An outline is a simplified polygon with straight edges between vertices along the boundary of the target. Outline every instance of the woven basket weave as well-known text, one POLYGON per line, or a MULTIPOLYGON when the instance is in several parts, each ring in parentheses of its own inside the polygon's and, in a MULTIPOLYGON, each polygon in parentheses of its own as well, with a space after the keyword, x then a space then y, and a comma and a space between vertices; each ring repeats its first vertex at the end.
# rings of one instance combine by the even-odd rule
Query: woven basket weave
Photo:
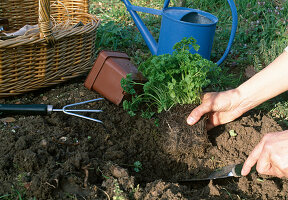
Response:
POLYGON ((0 0, 0 17, 9 19, 9 27, 16 31, 27 24, 32 25, 38 24, 39 30, 33 33, 26 32, 24 35, 9 39, 4 40, 0 40, 0 97, 9 96, 20 94, 30 91, 60 83, 67 80, 78 76, 84 74, 90 70, 96 58, 95 52, 96 32, 100 22, 95 16, 88 14, 89 4, 88 0, 59 0, 55 1, 45 0, 0 0), (81 26, 74 26, 80 22, 84 24, 81 26))

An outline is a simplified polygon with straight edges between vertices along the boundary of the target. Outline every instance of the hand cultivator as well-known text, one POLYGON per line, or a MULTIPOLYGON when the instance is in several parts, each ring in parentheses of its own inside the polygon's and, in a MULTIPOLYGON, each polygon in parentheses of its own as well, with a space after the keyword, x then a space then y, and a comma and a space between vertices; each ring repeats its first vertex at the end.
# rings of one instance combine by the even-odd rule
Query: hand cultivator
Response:
POLYGON ((85 104, 101 100, 104 98, 96 98, 98 99, 94 99, 82 102, 66 105, 62 108, 61 109, 57 109, 53 108, 53 105, 41 104, 0 104, 0 115, 2 114, 29 115, 46 115, 50 114, 55 111, 56 112, 62 112, 66 114, 86 119, 94 121, 100 123, 104 123, 100 120, 96 119, 82 115, 78 114, 78 113, 82 112, 95 113, 102 112, 102 110, 98 110, 80 109, 68 109, 72 107, 85 104))

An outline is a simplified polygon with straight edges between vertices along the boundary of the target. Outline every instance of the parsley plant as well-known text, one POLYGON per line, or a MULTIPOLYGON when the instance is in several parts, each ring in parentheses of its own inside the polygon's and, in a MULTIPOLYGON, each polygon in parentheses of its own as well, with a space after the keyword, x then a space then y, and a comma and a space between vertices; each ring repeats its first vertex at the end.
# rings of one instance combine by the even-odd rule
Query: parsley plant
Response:
POLYGON ((196 43, 195 38, 185 38, 178 43, 174 45, 174 51, 172 55, 167 54, 151 57, 140 65, 138 69, 146 77, 147 81, 145 84, 133 82, 130 74, 124 79, 121 80, 121 85, 124 91, 132 95, 132 101, 123 101, 123 108, 128 111, 130 115, 135 115, 141 104, 145 104, 147 108, 142 115, 147 116, 147 112, 152 113, 152 112, 156 106, 158 113, 169 110, 173 106, 177 104, 199 104, 203 88, 210 84, 210 80, 207 78, 209 73, 218 71, 219 67, 213 62, 203 58, 198 53, 192 54, 188 51, 193 47, 196 51, 200 48, 196 43), (143 85, 143 93, 137 94, 133 87, 138 84, 143 85))

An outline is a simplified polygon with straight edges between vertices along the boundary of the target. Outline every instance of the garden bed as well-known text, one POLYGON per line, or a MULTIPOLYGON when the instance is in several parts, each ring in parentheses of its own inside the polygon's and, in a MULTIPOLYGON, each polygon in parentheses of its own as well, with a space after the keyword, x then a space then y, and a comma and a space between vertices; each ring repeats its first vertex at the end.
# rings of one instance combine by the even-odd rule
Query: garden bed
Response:
MULTIPOLYGON (((252 112, 233 122, 220 126, 209 131, 207 137, 200 135, 194 140, 195 144, 189 142, 189 137, 164 133, 161 127, 161 121, 167 120, 168 113, 159 116, 160 123, 157 128, 154 119, 144 119, 139 116, 130 117, 121 106, 117 106, 105 100, 89 104, 90 109, 102 109, 103 113, 88 114, 89 116, 102 120, 106 128, 98 123, 57 112, 49 116, 0 116, 0 123, 0 198, 5 199, 15 199, 21 195, 22 199, 72 199, 175 199, 285 199, 287 195, 288 184, 287 180, 255 174, 240 178, 231 178, 209 181, 187 182, 180 181, 190 177, 203 177, 219 167, 242 162, 246 159, 249 153, 260 140, 264 133, 283 130, 276 122, 264 113, 252 112), (232 130, 236 132, 236 137, 228 133, 232 130), (182 142, 175 145, 175 141, 182 142), (183 144, 180 149, 178 144, 183 144)), ((98 93, 87 90, 83 85, 85 78, 83 77, 47 90, 7 99, 0 99, 0 103, 37 103, 52 104, 56 109, 68 104, 101 97, 98 93)), ((182 114, 178 120, 177 114, 183 113, 175 108, 172 115, 175 121, 186 122, 182 114)), ((193 108, 185 107, 187 115, 193 108)))

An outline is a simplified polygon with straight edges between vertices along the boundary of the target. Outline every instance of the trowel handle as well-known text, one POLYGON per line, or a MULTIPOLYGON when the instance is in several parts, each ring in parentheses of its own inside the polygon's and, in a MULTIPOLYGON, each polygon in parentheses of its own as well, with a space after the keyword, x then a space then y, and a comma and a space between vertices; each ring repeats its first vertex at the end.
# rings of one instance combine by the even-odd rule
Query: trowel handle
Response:
POLYGON ((0 104, 0 116, 1 114, 5 114, 24 115, 45 115, 49 113, 54 108, 50 105, 42 104, 0 104))
MULTIPOLYGON (((235 166, 232 170, 233 175, 236 177, 241 177, 242 176, 241 173, 243 166, 242 162, 241 164, 239 164, 235 165, 235 166)), ((254 172, 256 172, 256 164, 250 169, 252 170, 248 173, 250 174, 254 172)))

